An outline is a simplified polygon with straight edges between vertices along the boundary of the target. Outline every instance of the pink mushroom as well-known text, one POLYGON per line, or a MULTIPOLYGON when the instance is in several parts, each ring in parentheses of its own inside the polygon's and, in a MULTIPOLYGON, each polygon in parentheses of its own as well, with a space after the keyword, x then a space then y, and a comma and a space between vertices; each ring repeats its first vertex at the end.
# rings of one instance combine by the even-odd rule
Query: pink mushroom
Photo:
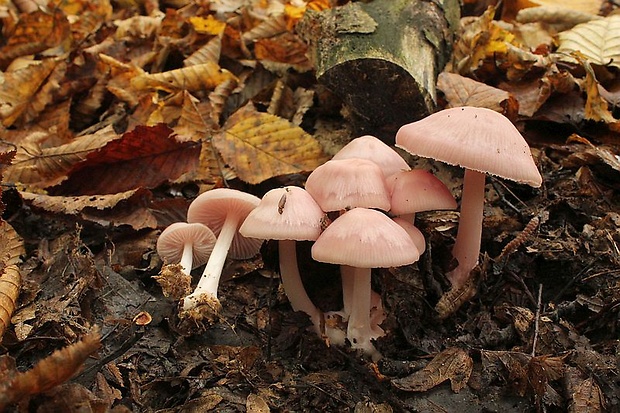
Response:
POLYGON ((465 170, 461 202, 459 226, 452 256, 458 261, 458 266, 446 275, 454 287, 460 287, 469 279, 471 270, 477 265, 480 250, 483 214, 485 178, 486 173, 538 187, 542 184, 542 178, 534 162, 527 142, 511 122, 501 114, 485 108, 459 107, 442 110, 421 120, 401 127, 396 136, 396 145, 412 154, 442 161, 449 164, 463 166, 465 170))
POLYGON ((386 178, 395 173, 409 170, 410 168, 406 161, 392 148, 376 137, 369 135, 365 135, 352 140, 335 154, 332 160, 348 159, 353 158, 367 159, 375 163, 380 167, 386 178))
POLYGON ((312 302, 308 296, 301 279, 297 264, 296 247, 296 240, 316 240, 321 232, 321 223, 324 213, 313 198, 302 188, 292 186, 270 190, 264 195, 260 203, 246 218, 239 231, 243 236, 253 238, 278 240, 280 272, 284 289, 294 311, 304 311, 310 318, 315 328, 315 333, 320 334, 321 312, 312 302))
POLYGON ((200 319, 202 311, 198 306, 215 313, 219 310, 220 306, 217 292, 221 275, 227 256, 239 259, 249 258, 257 254, 263 241, 252 238, 246 238, 238 234, 238 229, 246 217, 260 202, 259 197, 236 190, 224 188, 209 190, 197 197, 190 205, 187 215, 188 222, 198 222, 210 227, 218 237, 201 278, 194 292, 183 299, 181 316, 189 316, 200 319))
POLYGON ((381 212, 371 209, 355 208, 346 212, 332 222, 316 241, 312 248, 312 256, 316 261, 352 266, 355 278, 352 307, 347 327, 347 337, 353 348, 361 349, 376 360, 382 356, 378 353, 371 341, 384 333, 379 327, 373 328, 370 323, 371 289, 371 268, 399 266, 410 264, 419 259, 419 254, 413 241, 406 231, 381 212))
POLYGON ((193 268, 200 266, 207 262, 215 244, 216 238, 212 231, 205 225, 197 223, 192 224, 183 222, 178 222, 170 225, 162 232, 158 238, 156 248, 159 255, 167 264, 174 263, 179 263, 184 273, 189 275, 193 268))

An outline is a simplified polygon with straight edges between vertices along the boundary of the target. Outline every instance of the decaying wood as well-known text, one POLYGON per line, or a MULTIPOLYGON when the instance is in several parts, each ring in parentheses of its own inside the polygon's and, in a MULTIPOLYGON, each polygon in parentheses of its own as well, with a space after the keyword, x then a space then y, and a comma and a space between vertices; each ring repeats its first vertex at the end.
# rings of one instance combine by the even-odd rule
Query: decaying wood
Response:
POLYGON ((298 26, 299 32, 310 45, 310 52, 315 65, 317 78, 343 100, 349 109, 358 134, 370 133, 387 140, 393 139, 393 134, 399 126, 427 115, 433 111, 436 99, 435 83, 438 75, 449 57, 454 29, 458 23, 459 5, 457 1, 447 0, 431 2, 403 0, 386 0, 366 3, 356 2, 318 13, 308 12, 298 26))

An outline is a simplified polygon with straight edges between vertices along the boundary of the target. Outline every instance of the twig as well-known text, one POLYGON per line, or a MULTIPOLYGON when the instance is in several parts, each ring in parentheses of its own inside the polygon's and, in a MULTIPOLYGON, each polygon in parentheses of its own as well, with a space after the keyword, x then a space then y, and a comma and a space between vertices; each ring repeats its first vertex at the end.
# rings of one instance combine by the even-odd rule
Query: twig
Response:
POLYGON ((543 284, 539 284, 539 286, 537 304, 535 320, 535 327, 531 356, 535 358, 536 351, 536 347, 538 338, 539 330, 539 322, 541 310, 541 305, 543 284))

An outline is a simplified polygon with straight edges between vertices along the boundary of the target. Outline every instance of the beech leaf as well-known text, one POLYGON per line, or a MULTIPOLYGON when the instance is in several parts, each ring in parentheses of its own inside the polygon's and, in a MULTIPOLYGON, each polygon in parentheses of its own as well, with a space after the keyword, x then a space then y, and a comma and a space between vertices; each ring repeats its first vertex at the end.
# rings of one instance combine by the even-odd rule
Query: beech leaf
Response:
POLYGON ((314 170, 318 166, 326 160, 319 143, 301 128, 282 118, 265 113, 258 112, 247 106, 229 118, 223 131, 213 136, 213 143, 224 159, 237 174, 240 179, 251 184, 256 184, 275 176, 314 170))
POLYGON ((41 143, 48 139, 48 134, 41 132, 35 132, 20 141, 14 160, 4 173, 4 182, 29 185, 38 188, 43 188, 57 184, 66 178, 67 173, 75 164, 84 160, 89 153, 118 138, 111 125, 91 135, 85 135, 75 139, 69 143, 49 148, 42 148, 41 143))
POLYGON ((620 15, 613 15, 603 19, 590 21, 576 26, 572 29, 559 34, 560 45, 557 51, 558 53, 568 55, 574 52, 580 52, 589 62, 603 66, 612 66, 620 69, 620 15))
POLYGON ((172 134, 172 130, 164 124, 159 124, 155 126, 138 126, 133 131, 125 133, 120 139, 111 142, 99 150, 88 155, 84 161, 76 165, 69 173, 68 179, 58 186, 49 190, 51 195, 69 195, 109 194, 139 188, 153 188, 163 183, 176 178, 197 166, 200 145, 194 142, 180 143, 172 134))

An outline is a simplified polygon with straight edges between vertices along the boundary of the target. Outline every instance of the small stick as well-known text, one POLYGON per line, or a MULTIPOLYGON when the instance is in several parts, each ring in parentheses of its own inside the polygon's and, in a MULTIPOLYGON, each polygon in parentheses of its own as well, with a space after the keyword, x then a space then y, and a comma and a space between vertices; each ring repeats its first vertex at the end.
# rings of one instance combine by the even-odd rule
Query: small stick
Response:
POLYGON ((538 340, 539 328, 539 322, 541 310, 541 305, 542 293, 543 285, 539 283, 539 286, 537 304, 535 320, 535 327, 531 356, 535 357, 537 341, 538 340))

